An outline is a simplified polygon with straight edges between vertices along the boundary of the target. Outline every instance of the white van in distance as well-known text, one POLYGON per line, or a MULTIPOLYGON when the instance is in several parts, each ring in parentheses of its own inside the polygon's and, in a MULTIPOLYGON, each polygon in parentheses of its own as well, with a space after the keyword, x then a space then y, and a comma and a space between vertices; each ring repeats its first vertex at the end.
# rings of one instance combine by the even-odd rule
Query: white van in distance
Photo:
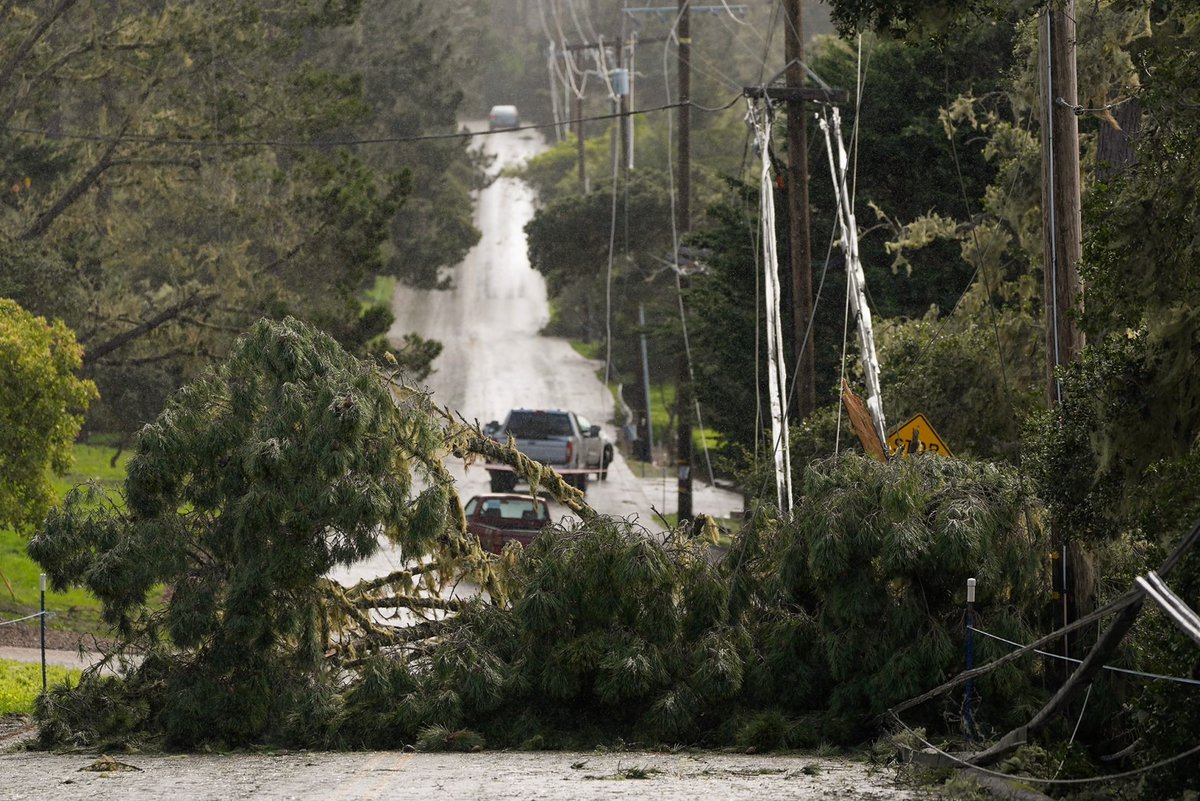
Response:
POLYGON ((519 127, 519 116, 516 106, 512 105, 494 105, 489 114, 489 130, 505 129, 519 127))

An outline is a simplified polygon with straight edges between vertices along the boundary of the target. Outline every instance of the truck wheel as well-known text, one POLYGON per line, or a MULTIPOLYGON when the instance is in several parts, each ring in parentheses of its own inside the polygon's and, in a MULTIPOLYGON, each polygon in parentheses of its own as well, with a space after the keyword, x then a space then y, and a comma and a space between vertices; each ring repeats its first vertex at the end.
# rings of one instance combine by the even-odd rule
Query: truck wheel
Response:
POLYGON ((587 492, 588 474, 586 473, 579 473, 574 475, 574 479, 573 486, 578 489, 583 493, 587 492))

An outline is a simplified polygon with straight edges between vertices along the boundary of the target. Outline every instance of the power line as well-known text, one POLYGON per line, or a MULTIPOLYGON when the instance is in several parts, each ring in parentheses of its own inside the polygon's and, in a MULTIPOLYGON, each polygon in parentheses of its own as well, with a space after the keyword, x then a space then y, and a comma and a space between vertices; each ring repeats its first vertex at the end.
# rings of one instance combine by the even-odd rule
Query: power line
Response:
POLYGON ((48 139, 55 139, 109 143, 131 143, 161 146, 181 146, 203 148, 270 147, 320 148, 462 139, 517 131, 538 130, 555 127, 560 124, 570 124, 617 119, 623 116, 643 115, 688 106, 700 111, 717 112, 729 109, 741 99, 740 94, 723 106, 709 107, 694 103, 671 103, 620 113, 613 113, 569 119, 558 123, 554 122, 526 125, 512 128, 484 131, 462 131, 451 133, 407 136, 314 140, 259 139, 235 140, 170 138, 131 134, 113 135, 78 133, 49 133, 45 130, 0 124, 0 129, 6 132, 39 136, 48 139))
POLYGON ((925 745, 943 757, 969 770, 1008 780, 1049 785, 1080 785, 1114 781, 1128 778, 1161 768, 1200 752, 1200 744, 1182 752, 1149 765, 1123 772, 1100 776, 1071 779, 1048 779, 1017 774, 1009 774, 987 769, 937 747, 918 732, 910 727, 893 712, 892 716, 899 725, 925 745))
MULTIPOLYGON (((1200 685, 1200 680, 1182 677, 1151 673, 1108 665, 1102 665, 1104 669, 1148 679, 1195 685, 1200 685)), ((977 633, 1011 646, 1018 648, 1024 647, 1022 644, 991 633, 972 625, 971 629, 977 633)), ((1082 664, 1083 660, 1034 648, 1032 652, 1045 657, 1077 664, 1082 664)))

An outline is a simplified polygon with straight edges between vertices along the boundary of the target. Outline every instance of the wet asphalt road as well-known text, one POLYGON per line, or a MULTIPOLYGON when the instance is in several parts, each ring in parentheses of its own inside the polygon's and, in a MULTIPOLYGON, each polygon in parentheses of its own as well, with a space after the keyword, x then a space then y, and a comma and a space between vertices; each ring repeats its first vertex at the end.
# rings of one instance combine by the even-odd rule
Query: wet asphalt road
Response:
POLYGON ((471 754, 291 752, 274 754, 112 755, 114 762, 97 765, 98 755, 0 754, 0 801, 93 801, 100 798, 127 801, 224 801, 234 799, 263 799, 267 801, 344 801, 363 799, 458 799, 580 801, 599 799, 653 799, 657 801, 761 801, 765 798, 780 799, 866 801, 905 801, 932 797, 927 793, 900 786, 892 771, 838 758, 691 753, 665 754, 640 752, 596 753, 486 752, 471 754))

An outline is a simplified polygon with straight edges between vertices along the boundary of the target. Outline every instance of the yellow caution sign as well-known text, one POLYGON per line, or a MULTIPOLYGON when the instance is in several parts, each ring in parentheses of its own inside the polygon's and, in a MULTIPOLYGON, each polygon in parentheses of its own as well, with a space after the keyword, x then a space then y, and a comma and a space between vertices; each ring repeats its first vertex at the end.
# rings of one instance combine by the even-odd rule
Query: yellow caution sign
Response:
POLYGON ((888 444, 892 455, 905 455, 921 452, 927 452, 949 457, 953 454, 923 414, 918 413, 888 436, 888 444))

